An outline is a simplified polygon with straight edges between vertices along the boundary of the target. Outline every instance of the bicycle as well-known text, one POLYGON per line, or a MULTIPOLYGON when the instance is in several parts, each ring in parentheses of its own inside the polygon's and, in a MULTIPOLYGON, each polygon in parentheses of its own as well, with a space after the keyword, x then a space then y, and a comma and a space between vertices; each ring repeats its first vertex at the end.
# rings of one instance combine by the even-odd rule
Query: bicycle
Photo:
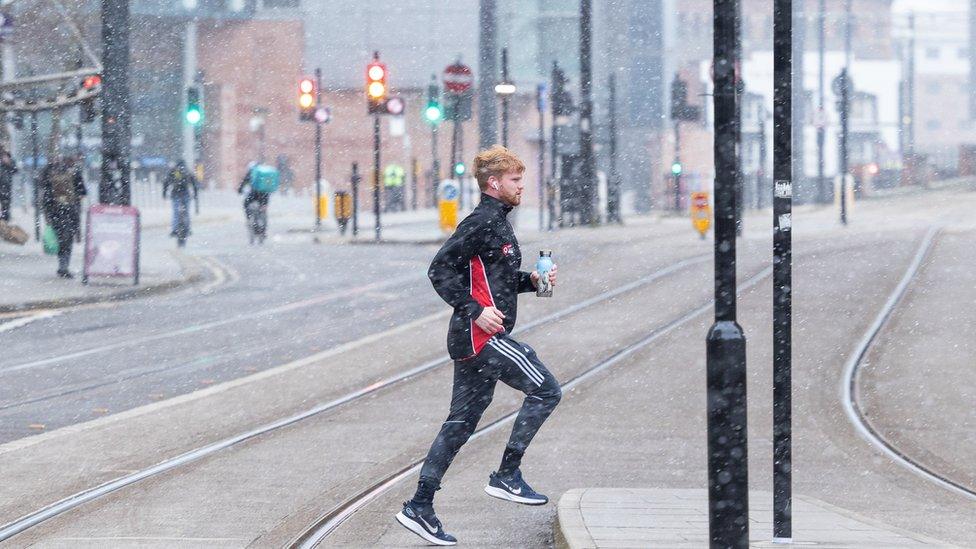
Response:
POLYGON ((267 206, 259 204, 258 201, 251 201, 246 207, 247 224, 250 244, 263 244, 266 238, 267 220, 267 206))

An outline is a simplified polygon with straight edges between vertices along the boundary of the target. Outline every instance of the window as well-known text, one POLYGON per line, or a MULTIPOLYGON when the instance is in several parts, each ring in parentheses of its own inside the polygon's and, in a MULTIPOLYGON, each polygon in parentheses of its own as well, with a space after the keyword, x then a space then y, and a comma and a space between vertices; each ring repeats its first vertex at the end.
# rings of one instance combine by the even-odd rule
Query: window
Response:
POLYGON ((935 47, 929 47, 925 49, 925 54, 926 58, 931 59, 939 59, 939 48, 935 47))

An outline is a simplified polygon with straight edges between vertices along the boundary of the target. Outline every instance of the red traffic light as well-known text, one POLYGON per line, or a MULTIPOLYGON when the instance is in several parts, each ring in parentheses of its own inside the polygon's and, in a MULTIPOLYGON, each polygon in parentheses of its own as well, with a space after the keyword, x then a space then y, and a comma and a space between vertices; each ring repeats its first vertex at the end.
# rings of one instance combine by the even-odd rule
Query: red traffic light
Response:
POLYGON ((101 76, 97 74, 93 74, 85 77, 82 83, 82 88, 89 90, 99 86, 102 81, 101 76))

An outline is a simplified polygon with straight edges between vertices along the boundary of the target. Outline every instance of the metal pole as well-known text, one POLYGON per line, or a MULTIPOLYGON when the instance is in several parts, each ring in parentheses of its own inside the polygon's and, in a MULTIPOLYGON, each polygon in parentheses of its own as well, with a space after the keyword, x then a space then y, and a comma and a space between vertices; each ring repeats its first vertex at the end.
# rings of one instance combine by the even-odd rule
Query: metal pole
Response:
POLYGON ((819 0, 818 23, 819 64, 818 71, 818 115, 817 136, 818 188, 818 203, 823 204, 828 203, 825 175, 825 128, 826 122, 825 99, 825 49, 826 11, 825 0, 819 0))
POLYGON ((969 113, 970 119, 976 119, 976 0, 970 0, 969 11, 969 113))
POLYGON ((847 186, 848 162, 849 103, 850 79, 849 72, 851 57, 851 15, 852 0, 845 0, 845 27, 844 31, 845 49, 845 65, 841 72, 840 80, 841 88, 841 104, 840 108, 841 128, 840 151, 840 166, 839 170, 840 178, 839 190, 840 194, 840 220, 843 225, 847 225, 847 197, 846 190, 847 186))
MULTIPOLYGON (((741 104, 745 89, 744 79, 741 73, 741 68, 737 68, 735 76, 735 94, 736 92, 734 119, 736 151, 742 151, 742 144, 741 104)), ((744 174, 740 165, 736 172, 734 200, 735 222, 735 235, 738 237, 742 235, 744 221, 743 216, 743 208, 744 174)), ((742 31, 741 4, 737 1, 734 13, 735 39, 735 66, 739 67, 742 57, 742 46, 741 37, 742 31)), ((741 159, 737 155, 737 160, 741 159)))
POLYGON ((358 169, 358 163, 353 161, 352 166, 351 182, 352 194, 352 233, 355 238, 358 234, 358 215, 359 203, 358 196, 360 179, 361 179, 358 169))
POLYGON ((765 186, 765 171, 768 151, 766 141, 767 137, 766 128, 766 108, 761 102, 758 106, 759 132, 758 131, 759 143, 759 153, 756 182, 756 196, 757 208, 762 208, 764 205, 764 197, 767 190, 765 186))
MULTIPOLYGON (((507 148, 508 146, 509 118, 509 98, 508 94, 502 94, 502 145, 507 148)), ((502 83, 509 83, 508 64, 508 47, 503 47, 501 51, 502 75, 502 83)))
POLYGON ((35 232, 35 240, 40 240, 41 228, 41 198, 39 190, 39 149, 38 136, 37 111, 32 111, 30 125, 31 136, 32 156, 31 176, 33 183, 34 224, 35 232))
POLYGON ((674 187, 674 208, 676 212, 680 212, 681 208, 680 200, 681 198, 681 192, 680 188, 681 182, 681 176, 680 169, 678 172, 674 172, 674 165, 680 165, 680 122, 676 119, 674 123, 675 148, 674 161, 672 168, 674 187))
POLYGON ((433 124, 431 141, 432 147, 432 187, 430 195, 431 197, 431 207, 437 207, 437 196, 440 174, 440 166, 438 150, 438 128, 439 124, 433 124))
POLYGON ((411 209, 416 210, 418 206, 417 194, 418 188, 418 173, 419 167, 417 158, 411 157, 411 209))
POLYGON ((622 218, 620 210, 620 179, 617 167, 617 150, 616 91, 616 81, 615 74, 610 74, 609 79, 609 110, 608 114, 609 134, 609 162, 608 203, 608 222, 622 223, 622 218))
MULTIPOLYGON (((319 231, 321 227, 321 190, 322 168, 322 124, 316 120, 315 123, 315 149, 314 153, 315 163, 315 190, 316 194, 315 207, 315 231, 319 231)), ((321 104, 321 68, 315 68, 316 90, 316 99, 315 104, 317 109, 321 104)))
MULTIPOLYGON (((198 21, 194 18, 187 20, 183 46, 183 113, 187 112, 188 107, 186 90, 196 84, 198 21)), ((184 119, 182 123, 182 158, 188 164, 191 171, 196 168, 195 151, 195 128, 184 119)))
POLYGON ((736 321, 736 242, 735 189, 740 165, 736 143, 736 105, 737 99, 735 73, 738 36, 736 22, 739 0, 713 0, 714 33, 713 40, 715 135, 714 143, 716 208, 714 249, 715 281, 715 322, 707 335, 707 415, 708 437, 709 525, 710 547, 715 548, 747 548, 749 543, 746 381, 746 341, 743 331, 736 321))
POLYGON ((792 0, 776 0, 774 7, 774 195, 773 247, 774 317, 773 324, 774 346, 773 387, 773 541, 789 542, 792 538, 791 504, 792 500, 791 352, 792 282, 791 228, 792 222, 793 157, 792 142, 793 118, 792 101, 793 83, 791 78, 793 53, 792 32, 792 0))
MULTIPOLYGON (((809 200, 812 195, 807 184, 804 160, 806 156, 805 139, 806 101, 793 101, 792 106, 792 118, 796 123, 792 138, 792 154, 794 185, 801 200, 809 200)), ((805 89, 806 15, 805 0, 792 0, 793 33, 792 38, 792 50, 793 54, 791 64, 793 68, 792 79, 792 88, 802 94, 805 89)))
POLYGON ((103 43, 102 120, 103 157, 99 195, 99 203, 127 205, 131 203, 130 175, 131 123, 131 107, 128 72, 129 68, 129 0, 101 0, 102 39, 103 43))
MULTIPOLYGON (((557 147, 556 132, 557 122, 556 103, 560 98, 552 96, 550 102, 550 107, 552 115, 552 123, 550 145, 550 158, 551 162, 550 175, 547 187, 546 199, 548 207, 548 213, 547 230, 553 230, 555 218, 555 191, 557 183, 557 177, 561 176, 559 169, 559 156, 557 153, 557 147)), ((553 67, 550 85, 554 93, 557 89, 556 85, 557 79, 561 77, 560 70, 556 61, 553 61, 553 67)))
POLYGON ((375 241, 381 241, 381 222, 380 191, 380 120, 379 115, 374 115, 373 120, 373 157, 374 162, 373 177, 373 200, 375 224, 375 241))
POLYGON ((479 19, 480 24, 479 41, 479 68, 478 99, 479 145, 480 149, 486 149, 497 142, 497 116, 495 94, 494 88, 496 83, 497 73, 496 10, 496 0, 480 0, 479 19))
POLYGON ((545 86, 540 83, 537 87, 537 96, 536 104, 539 117, 538 136, 538 188, 539 230, 541 233, 544 229, 545 173, 545 122, 544 116, 545 100, 545 86))
MULTIPOLYGON (((908 123, 907 127, 908 147, 908 152, 913 163, 912 174, 914 180, 915 150, 915 41, 916 37, 915 24, 915 15, 912 11, 909 15, 909 26, 908 69, 907 85, 908 105, 908 123)), ((851 40, 848 35, 848 42, 851 40)))
POLYGON ((592 93, 592 0, 580 0, 580 141, 581 167, 580 173, 582 181, 579 189, 582 206, 580 210, 581 224, 594 225, 599 222, 593 214, 594 191, 596 187, 596 176, 595 157, 593 149, 592 120, 592 112, 593 108, 592 93))

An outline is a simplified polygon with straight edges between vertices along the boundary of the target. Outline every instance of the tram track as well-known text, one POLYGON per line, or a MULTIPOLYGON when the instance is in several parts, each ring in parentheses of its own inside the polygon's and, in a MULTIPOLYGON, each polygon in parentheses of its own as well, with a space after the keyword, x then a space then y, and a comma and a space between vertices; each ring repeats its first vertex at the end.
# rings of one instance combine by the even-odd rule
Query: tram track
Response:
POLYGON ((912 260, 898 283, 868 329, 858 342, 845 365, 841 386, 841 397, 846 415, 861 437, 905 469, 954 493, 976 501, 976 491, 936 470, 920 460, 914 458, 889 439, 868 419, 859 403, 859 373, 866 357, 872 348, 877 344, 879 335, 889 323, 910 287, 915 280, 940 231, 939 227, 932 227, 927 231, 912 260))
MULTIPOLYGON (((124 475, 94 487, 82 490, 17 519, 0 527, 0 541, 6 540, 44 522, 85 504, 151 477, 179 468, 251 439, 273 432, 315 416, 332 411, 388 388, 395 386, 449 363, 449 358, 441 357, 424 363, 399 373, 387 377, 327 402, 278 420, 197 448, 160 462, 153 466, 124 475)), ((571 315, 597 304, 626 294, 711 259, 711 254, 706 253, 684 258, 641 278, 585 299, 554 313, 526 323, 514 330, 515 334, 525 332, 571 315)))
MULTIPOLYGON (((420 457, 355 494, 319 517, 314 523, 300 533, 288 546, 292 549, 310 549, 317 546, 326 538, 357 512, 405 479, 414 477, 423 465, 424 458, 420 457)), ((596 363, 589 366, 561 385, 562 391, 566 393, 652 343, 712 309, 713 301, 709 301, 693 308, 661 326, 652 330, 650 334, 618 350, 596 363)), ((513 421, 519 412, 517 408, 477 429, 468 441, 476 440, 489 434, 513 421)), ((766 267, 750 277, 738 287, 739 293, 750 289, 771 275, 772 267, 766 267)))

